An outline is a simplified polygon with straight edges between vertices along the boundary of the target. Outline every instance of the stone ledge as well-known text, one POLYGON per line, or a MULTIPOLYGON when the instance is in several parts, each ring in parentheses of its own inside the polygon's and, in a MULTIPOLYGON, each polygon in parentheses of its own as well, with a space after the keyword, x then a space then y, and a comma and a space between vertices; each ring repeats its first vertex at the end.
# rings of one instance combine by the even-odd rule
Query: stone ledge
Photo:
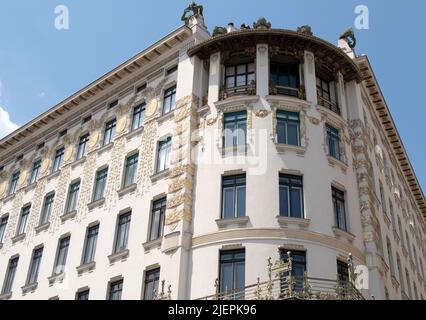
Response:
POLYGON ((97 150, 98 155, 99 155, 113 148, 114 144, 114 142, 110 142, 110 143, 101 147, 97 150))
POLYGON ((53 172, 47 176, 46 177, 47 180, 49 181, 59 176, 61 172, 61 170, 60 169, 56 170, 55 172, 53 172))
POLYGON ((337 238, 342 238, 346 239, 349 243, 353 243, 353 242, 356 237, 356 236, 349 232, 341 229, 335 226, 335 227, 331 228, 333 229, 333 232, 337 238))
POLYGON ((79 165, 85 162, 86 160, 86 156, 85 156, 81 157, 82 158, 76 160, 72 163, 71 164, 71 168, 73 168, 73 169, 79 165))
POLYGON ((70 220, 74 218, 77 214, 77 210, 74 210, 70 212, 65 214, 60 217, 62 223, 67 222, 65 221, 70 220))
POLYGON ((88 272, 92 272, 96 267, 96 262, 90 262, 92 263, 83 264, 76 268, 77 271, 79 276, 83 274, 84 273, 88 272))
POLYGON ((143 244, 144 249, 146 252, 156 248, 161 248, 162 243, 163 239, 162 236, 161 238, 154 240, 143 243, 143 244))
POLYGON ((37 181, 35 182, 34 182, 30 184, 25 187, 25 191, 26 193, 34 189, 34 187, 35 189, 37 185, 37 181))
POLYGON ((167 169, 155 174, 151 176, 150 175, 151 182, 156 182, 163 179, 168 178, 170 171, 171 170, 167 169))
POLYGON ((9 300, 12 296, 12 292, 8 292, 8 293, 1 294, 0 296, 0 300, 9 300))
POLYGON ((320 105, 317 105, 316 107, 317 111, 326 117, 327 121, 331 122, 331 124, 340 127, 338 128, 342 128, 345 126, 346 122, 346 120, 340 115, 332 111, 327 108, 320 105))
POLYGON ((25 294, 29 292, 33 292, 37 289, 38 285, 38 282, 35 282, 35 283, 24 285, 26 286, 21 287, 23 294, 25 294))
POLYGON ((105 201, 105 198, 103 197, 99 199, 88 204, 87 205, 87 206, 90 211, 96 208, 96 207, 100 207, 104 205, 105 201))
POLYGON ((171 111, 166 114, 162 115, 158 118, 157 119, 158 124, 161 125, 165 122, 174 118, 174 110, 171 111))
POLYGON ((12 243, 14 244, 25 239, 26 235, 26 233, 21 233, 23 234, 17 235, 16 236, 12 238, 12 243))
POLYGON ((129 254, 129 248, 118 253, 110 254, 112 255, 108 256, 109 261, 111 264, 119 260, 124 260, 128 258, 129 254))
POLYGON ((36 227, 35 228, 36 234, 42 233, 41 232, 46 230, 49 229, 50 225, 50 222, 47 222, 47 223, 40 225, 36 227))
POLYGON ((249 147, 248 143, 244 145, 242 145, 226 147, 223 146, 219 147, 219 150, 222 157, 239 156, 247 156, 249 147))
POLYGON ((391 277, 392 284, 395 289, 398 290, 400 286, 400 283, 399 282, 393 274, 391 277))
POLYGON ((135 183, 134 183, 130 185, 117 191, 118 195, 120 198, 126 195, 127 194, 134 192, 137 188, 137 184, 135 183))
POLYGON ((65 276, 65 274, 66 273, 62 272, 59 274, 53 274, 52 276, 48 277, 48 281, 50 286, 51 286, 55 283, 59 282, 60 283, 64 280, 65 276))
POLYGON ((282 154, 286 152, 294 152, 298 155, 302 156, 305 155, 306 151, 306 148, 301 146, 290 145, 286 144, 282 144, 276 143, 275 145, 278 153, 282 153, 282 154))
POLYGON ((349 166, 344 162, 341 160, 335 158, 329 155, 327 155, 327 157, 329 165, 333 167, 336 166, 340 168, 345 175, 349 166))
POLYGON ((131 131, 125 135, 126 139, 130 140, 131 139, 143 133, 144 131, 144 127, 142 124, 142 126, 136 129, 131 131))
POLYGON ((12 193, 14 194, 7 195, 7 196, 3 198, 3 202, 7 202, 12 200, 13 199, 14 199, 16 193, 12 193))
POLYGON ((276 217, 278 224, 279 222, 280 227, 286 227, 289 225, 297 225, 302 228, 306 228, 310 226, 311 221, 310 219, 298 218, 282 216, 278 216, 276 217))
POLYGON ((249 224, 250 220, 248 216, 244 217, 231 219, 220 219, 216 220, 216 223, 219 229, 221 230, 225 229, 244 228, 249 224))

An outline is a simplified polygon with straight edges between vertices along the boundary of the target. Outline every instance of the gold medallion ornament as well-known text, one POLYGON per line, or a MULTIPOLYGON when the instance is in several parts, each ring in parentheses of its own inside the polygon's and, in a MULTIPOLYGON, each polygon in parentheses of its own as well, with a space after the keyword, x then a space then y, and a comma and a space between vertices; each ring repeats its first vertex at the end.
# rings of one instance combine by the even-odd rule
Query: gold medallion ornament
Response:
POLYGON ((71 158, 73 154, 73 148, 74 147, 70 146, 66 148, 64 156, 64 161, 65 163, 69 161, 71 158))
POLYGON ((48 170, 50 163, 50 159, 44 159, 41 165, 40 172, 42 174, 43 174, 48 170))
POLYGON ((89 150, 91 150, 97 145, 99 138, 100 134, 99 131, 94 131, 91 135, 90 137, 88 147, 89 145, 89 150))
POLYGON ((116 132, 119 134, 122 133, 126 126, 127 122, 127 116, 123 116, 118 120, 116 128, 116 132))
POLYGON ((8 182, 4 181, 0 184, 0 197, 3 196, 4 192, 5 193, 7 185, 7 183, 8 182))
POLYGON ((146 115, 147 117, 151 117, 156 113, 159 102, 157 98, 153 98, 149 103, 146 109, 146 115))
POLYGON ((24 185, 26 181, 27 175, 27 171, 22 171, 24 172, 21 172, 18 182, 18 186, 20 187, 24 185))

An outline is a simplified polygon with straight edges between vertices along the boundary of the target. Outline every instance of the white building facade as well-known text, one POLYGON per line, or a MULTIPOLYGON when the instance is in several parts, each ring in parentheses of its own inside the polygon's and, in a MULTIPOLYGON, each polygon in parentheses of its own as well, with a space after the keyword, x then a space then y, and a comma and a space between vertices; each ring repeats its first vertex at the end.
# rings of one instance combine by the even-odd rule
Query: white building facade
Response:
POLYGON ((283 285, 285 276, 280 277, 281 293, 291 291, 303 298, 346 298, 349 294, 338 285, 355 282, 364 299, 425 299, 426 207, 424 197, 367 57, 355 55, 353 33, 343 34, 337 47, 314 36, 307 25, 294 31, 273 28, 263 18, 252 26, 217 28, 211 36, 204 25, 202 6, 190 6, 183 18, 185 24, 142 52, 0 141, 0 299, 194 299, 225 294, 238 299, 252 297, 249 288, 264 288, 256 292, 257 297, 268 294, 268 261, 283 261, 292 271, 287 273, 292 282, 283 285), (309 283, 312 294, 302 295, 309 283), (322 284, 322 290, 315 291, 315 281, 322 284), (333 284, 328 292, 324 289, 327 284, 333 284))

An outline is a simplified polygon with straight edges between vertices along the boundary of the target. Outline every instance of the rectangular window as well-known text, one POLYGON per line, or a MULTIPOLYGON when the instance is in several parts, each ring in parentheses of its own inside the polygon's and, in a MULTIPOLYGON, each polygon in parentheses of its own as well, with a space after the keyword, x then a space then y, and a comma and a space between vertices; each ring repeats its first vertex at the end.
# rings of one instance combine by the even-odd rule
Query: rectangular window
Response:
POLYGON ((178 65, 172 67, 166 71, 166 74, 169 75, 177 71, 178 71, 178 65))
POLYGON ((65 151, 65 150, 64 146, 56 151, 54 160, 53 171, 54 172, 58 171, 62 165, 65 151))
POLYGON ((129 187, 131 185, 135 183, 136 174, 137 172, 138 158, 138 154, 134 154, 134 155, 127 157, 125 166, 124 179, 123 184, 123 188, 129 187))
POLYGON ((246 175, 239 175, 237 176, 230 176, 222 177, 222 219, 232 219, 244 217, 246 216, 246 175))
MULTIPOLYGON (((300 251, 290 251, 292 260, 292 271, 291 273, 294 278, 295 283, 293 288, 297 291, 303 291, 303 280, 306 270, 306 252, 300 251)), ((288 256, 288 250, 280 250, 281 261, 288 262, 289 257, 288 256)), ((288 272, 282 274, 283 277, 287 277, 289 276, 288 272)))
POLYGON ((163 198, 154 202, 153 201, 151 217, 150 236, 149 240, 152 241, 156 240, 162 237, 163 235, 164 226, 165 220, 165 214, 167 202, 167 198, 163 198))
POLYGON ((163 171, 167 170, 170 166, 171 143, 171 136, 166 139, 161 141, 160 140, 158 144, 157 165, 157 173, 163 172, 163 171))
POLYGON ((70 185, 68 196, 65 214, 70 213, 76 210, 77 206, 78 196, 80 188, 80 181, 78 181, 70 185))
POLYGON ((89 132, 81 137, 80 138, 78 148, 77 156, 77 160, 82 158, 86 156, 87 154, 90 136, 89 132))
POLYGON ((110 103, 109 102, 108 109, 109 109, 113 108, 118 105, 118 100, 116 100, 114 101, 110 103))
POLYGON ((327 133, 327 145, 328 143, 329 156, 330 156, 338 160, 341 160, 340 143, 340 139, 339 130, 336 129, 328 125, 326 125, 327 133))
POLYGON ((83 265, 85 265, 94 262, 96 250, 98 234, 99 230, 99 225, 98 225, 88 228, 87 233, 85 246, 83 258, 83 265))
POLYGON ((78 292, 76 296, 76 300, 83 301, 88 301, 89 299, 90 290, 86 290, 84 291, 78 292))
POLYGON ((143 103, 140 105, 135 107, 133 112, 132 129, 133 130, 135 130, 141 127, 145 119, 145 111, 146 105, 147 104, 143 103))
POLYGON ((387 207, 386 203, 384 190, 383 185, 381 181, 379 181, 380 197, 381 201, 382 213, 385 215, 387 215, 387 207))
POLYGON ((224 295, 222 299, 240 300, 244 300, 245 276, 245 250, 238 250, 234 251, 226 251, 220 252, 220 270, 219 279, 220 293, 224 295))
POLYGON ((2 290, 2 294, 12 293, 12 288, 16 271, 18 265, 19 257, 17 257, 10 260, 8 266, 3 286, 2 290))
POLYGON ((105 127, 103 143, 104 146, 109 144, 112 143, 113 140, 115 136, 116 128, 116 119, 114 119, 106 123, 105 127))
POLYGON ((229 65, 225 67, 225 87, 228 94, 237 94, 243 92, 243 93, 249 91, 249 86, 254 85, 255 79, 255 64, 253 62, 235 65, 229 65))
POLYGON ((244 110, 244 112, 231 113, 225 114, 224 119, 223 147, 227 148, 228 147, 245 146, 247 142, 247 114, 244 110))
POLYGON ((285 144, 289 145, 300 146, 300 120, 299 113, 288 112, 284 111, 277 111, 277 142, 280 144, 285 144))
POLYGON ((298 64, 288 64, 276 62, 272 62, 270 66, 270 81, 273 86, 272 94, 284 95, 296 97, 299 97, 299 68, 298 64))
POLYGON ((70 236, 69 236, 59 240, 57 255, 56 259, 53 273, 54 275, 58 275, 63 273, 65 269, 67 258, 70 242, 70 236))
POLYGON ((157 268, 157 269, 146 271, 145 276, 144 296, 144 300, 154 300, 154 296, 156 292, 158 292, 159 287, 160 269, 161 268, 157 268))
POLYGON ((123 285, 123 280, 118 280, 120 281, 117 281, 110 283, 109 292, 109 300, 121 300, 123 285))
POLYGON ((36 182, 38 178, 39 173, 41 166, 41 160, 37 160, 39 161, 34 162, 31 173, 29 184, 32 184, 36 182))
POLYGON ((349 267, 347 263, 337 260, 337 271, 338 281, 339 287, 338 285, 338 290, 341 290, 341 294, 346 297, 349 293, 350 288, 349 267))
POLYGON ((337 103, 337 99, 334 81, 328 81, 322 78, 317 76, 316 81, 317 92, 318 100, 318 104, 340 115, 340 111, 337 103))
POLYGON ((40 267, 43 252, 43 248, 39 248, 35 250, 34 250, 29 272, 27 283, 28 285, 37 283, 38 275, 40 267))
POLYGON ((173 86, 165 91, 164 93, 163 110, 163 114, 166 114, 174 110, 175 109, 176 97, 176 86, 173 86))
POLYGON ((289 175, 279 174, 279 187, 280 209, 280 216, 304 219, 303 191, 303 177, 289 175))
POLYGON ((45 197, 42 209, 40 220, 40 226, 44 225, 48 223, 53 209, 53 206, 55 194, 51 194, 45 197))
POLYGON ((104 197, 104 193, 107 181, 108 172, 108 168, 106 168, 101 170, 96 173, 94 190, 93 193, 92 201, 94 202, 99 200, 103 198, 104 197))
POLYGON ((8 223, 8 216, 7 216, 0 219, 0 244, 3 243, 4 237, 6 232, 6 228, 8 223))
POLYGON ((30 212, 31 206, 27 206, 22 209, 20 217, 18 222, 18 226, 16 235, 18 236, 24 234, 26 230, 26 227, 30 212))
POLYGON ((145 83, 141 85, 136 88, 136 93, 139 93, 143 91, 147 88, 147 83, 145 83))
POLYGON ((16 172, 12 175, 9 187, 8 194, 9 195, 15 194, 17 189, 18 182, 20 177, 20 171, 19 171, 17 172, 16 172))
POLYGON ((346 211, 345 204, 345 193, 333 187, 332 190, 332 198, 334 214, 335 219, 336 227, 344 231, 347 231, 346 211))
POLYGON ((127 249, 128 244, 128 240, 130 228, 131 218, 131 212, 129 212, 119 216, 117 226, 116 238, 114 252, 115 254, 122 252, 127 249))

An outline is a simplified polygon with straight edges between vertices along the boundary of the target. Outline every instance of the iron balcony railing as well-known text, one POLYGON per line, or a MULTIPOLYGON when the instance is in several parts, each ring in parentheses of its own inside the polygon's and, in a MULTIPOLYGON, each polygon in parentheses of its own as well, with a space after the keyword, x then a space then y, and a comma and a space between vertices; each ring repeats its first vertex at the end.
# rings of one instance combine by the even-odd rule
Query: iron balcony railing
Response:
POLYGON ((324 107, 335 113, 339 115, 341 114, 340 109, 336 102, 331 101, 317 94, 318 99, 318 103, 319 105, 324 107))
POLYGON ((281 85, 277 84, 273 82, 270 82, 270 87, 269 91, 270 95, 282 95, 294 97, 304 100, 306 100, 305 91, 303 87, 293 87, 281 85))
POLYGON ((230 97, 236 96, 255 95, 256 93, 256 84, 253 80, 250 84, 246 85, 230 87, 227 87, 223 86, 220 91, 220 100, 224 100, 230 97))

